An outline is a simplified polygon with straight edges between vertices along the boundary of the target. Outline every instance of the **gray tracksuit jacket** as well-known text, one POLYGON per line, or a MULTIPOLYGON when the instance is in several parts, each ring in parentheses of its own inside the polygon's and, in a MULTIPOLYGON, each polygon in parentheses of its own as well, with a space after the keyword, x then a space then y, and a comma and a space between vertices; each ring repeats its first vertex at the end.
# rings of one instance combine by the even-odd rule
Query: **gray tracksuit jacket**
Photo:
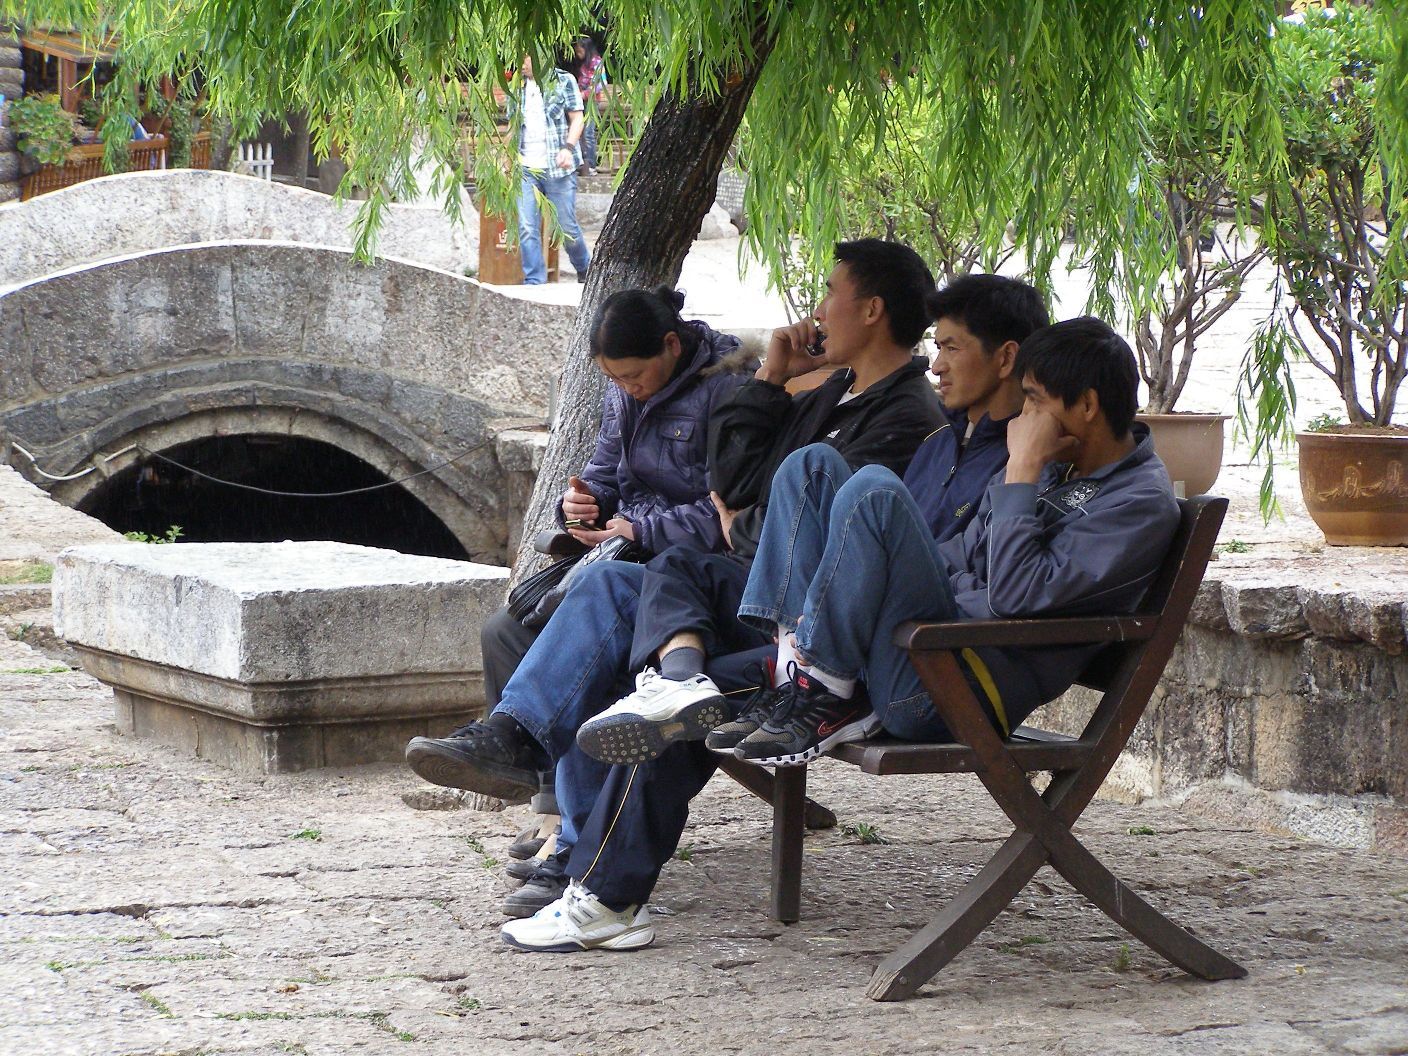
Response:
MULTIPOLYGON (((1125 458, 1086 477, 1066 479, 1073 469, 1069 464, 1047 465, 1037 485, 1003 483, 999 472, 989 484, 976 517, 961 537, 950 538, 940 549, 951 570, 950 581, 961 617, 974 619, 1126 614, 1135 612, 1162 563, 1179 521, 1179 511, 1165 468, 1155 452, 1146 426, 1135 422, 1136 447, 1125 458)), ((1011 727, 1069 687, 1101 648, 1097 645, 976 651, 989 668, 1001 697, 1001 707, 1011 727)))

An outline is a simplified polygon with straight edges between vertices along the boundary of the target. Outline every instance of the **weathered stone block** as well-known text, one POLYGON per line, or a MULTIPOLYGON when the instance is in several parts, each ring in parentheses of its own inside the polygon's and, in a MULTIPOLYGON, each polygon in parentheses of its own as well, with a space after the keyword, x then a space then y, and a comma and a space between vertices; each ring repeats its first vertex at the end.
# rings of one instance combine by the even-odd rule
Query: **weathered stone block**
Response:
POLYGON ((1293 585, 1253 586, 1224 583, 1222 592, 1224 605, 1232 630, 1241 635, 1254 638, 1300 638, 1311 632, 1301 602, 1299 588, 1293 585))
POLYGON ((1196 596, 1188 618, 1190 624, 1206 627, 1216 630, 1227 630, 1230 626, 1223 600, 1222 584, 1215 580, 1204 580, 1196 596))
POLYGON ((409 736, 441 730, 483 707, 479 634, 482 621, 501 604, 508 570, 335 543, 305 543, 79 547, 60 555, 53 584, 56 630, 77 647, 85 669, 116 689, 118 726, 129 732, 163 741, 238 769, 278 772, 398 758, 409 736))

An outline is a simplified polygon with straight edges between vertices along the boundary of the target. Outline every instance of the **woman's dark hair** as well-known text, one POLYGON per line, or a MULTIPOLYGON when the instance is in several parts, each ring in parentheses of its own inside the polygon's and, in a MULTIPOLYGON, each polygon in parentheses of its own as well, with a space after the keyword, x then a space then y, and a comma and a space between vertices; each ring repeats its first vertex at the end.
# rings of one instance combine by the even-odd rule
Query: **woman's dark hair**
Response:
POLYGON ((652 358, 662 353, 665 335, 676 332, 685 355, 693 354, 698 345, 699 337, 695 330, 681 319, 679 313, 684 303, 684 293, 663 285, 652 290, 630 289, 612 294, 598 309, 593 321, 590 340, 590 354, 594 358, 603 356, 608 359, 652 358))
POLYGON ((1029 377, 1069 408, 1088 390, 1096 391, 1100 407, 1114 436, 1122 439, 1128 432, 1136 411, 1139 378, 1134 354, 1126 341, 1102 320, 1088 316, 1059 322, 1035 331, 1020 344, 1013 371, 1020 378, 1029 377))
POLYGON ((579 63, 588 61, 592 58, 600 54, 599 50, 593 37, 587 34, 584 34, 577 37, 574 44, 578 44, 583 46, 585 53, 581 60, 577 60, 579 63))

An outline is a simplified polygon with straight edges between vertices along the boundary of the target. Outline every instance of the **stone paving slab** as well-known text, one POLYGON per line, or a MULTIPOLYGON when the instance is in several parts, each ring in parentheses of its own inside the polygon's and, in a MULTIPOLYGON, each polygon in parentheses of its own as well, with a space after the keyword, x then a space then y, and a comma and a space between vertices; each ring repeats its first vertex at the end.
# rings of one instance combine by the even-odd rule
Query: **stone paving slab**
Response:
MULTIPOLYGON (((7 881, 0 889, 0 1052, 22 1054, 295 1053, 594 1054, 679 1052, 844 1054, 888 1050, 1018 1054, 1402 1053, 1408 1050, 1408 861, 1252 832, 1242 821, 1213 823, 1170 804, 1094 805, 1080 834, 1139 890, 1247 965, 1249 979, 1213 985, 1192 980, 1131 940, 1050 872, 1044 872, 976 943, 908 1003, 876 1005, 863 996, 872 967, 980 867, 1006 829, 975 781, 961 777, 872 779, 830 762, 815 767, 811 792, 839 812, 841 828, 807 835, 802 922, 784 927, 766 917, 769 820, 761 805, 721 778, 709 787, 656 894, 657 945, 636 954, 523 955, 499 942, 497 903, 509 888, 497 868, 528 811, 412 810, 401 798, 421 783, 394 765, 276 777, 242 776, 114 732, 104 689, 82 673, 0 674, 0 854, 7 881), (890 842, 865 846, 848 826, 865 822, 890 842)), ((0 641, 0 672, 46 663, 22 642, 0 641)))

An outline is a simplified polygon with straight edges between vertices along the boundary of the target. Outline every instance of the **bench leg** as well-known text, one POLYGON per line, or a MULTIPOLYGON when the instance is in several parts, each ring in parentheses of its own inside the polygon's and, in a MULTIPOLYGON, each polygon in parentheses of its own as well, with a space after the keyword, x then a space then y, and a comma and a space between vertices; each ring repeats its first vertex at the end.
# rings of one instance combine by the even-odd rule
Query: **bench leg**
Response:
POLYGON ((773 784, 772 897, 771 916, 784 923, 792 923, 799 920, 806 777, 806 766, 776 768, 773 784))
POLYGON ((1014 833, 986 865, 932 921, 886 958, 877 967, 867 988, 867 996, 878 1001, 902 1000, 909 997, 945 966, 982 932, 1026 885, 1048 858, 1045 849, 1031 834, 1014 833))
POLYGON ((1246 969, 1204 943, 1154 908, 1112 874, 1087 848, 1072 836, 1052 849, 1050 864, 1077 890, 1136 938, 1171 962, 1189 973, 1210 981, 1246 977, 1246 969))
MULTIPOLYGON (((718 767, 751 793, 770 804, 774 802, 774 778, 771 772, 759 765, 730 756, 721 756, 718 767)), ((804 820, 806 828, 812 830, 830 829, 836 826, 838 820, 832 811, 807 797, 804 802, 804 820)))

